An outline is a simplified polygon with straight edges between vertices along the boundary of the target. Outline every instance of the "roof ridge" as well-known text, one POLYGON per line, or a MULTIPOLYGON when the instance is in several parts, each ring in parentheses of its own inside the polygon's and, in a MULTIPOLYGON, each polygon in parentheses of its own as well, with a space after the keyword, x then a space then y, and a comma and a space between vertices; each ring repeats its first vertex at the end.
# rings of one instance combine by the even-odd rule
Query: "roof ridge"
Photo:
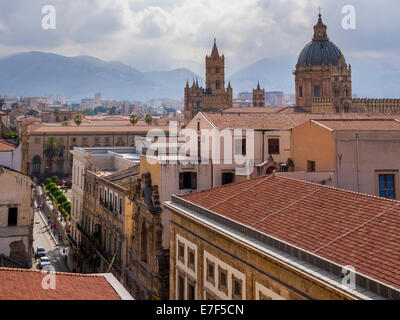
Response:
MULTIPOLYGON (((55 270, 54 274, 59 275, 71 276, 80 277, 103 277, 103 275, 99 274, 89 274, 73 273, 56 271, 55 270)), ((3 271, 25 272, 32 273, 41 273, 42 275, 42 270, 25 269, 19 268, 14 268, 0 267, 0 272, 3 271)))
MULTIPOLYGON (((340 191, 346 193, 358 195, 370 198, 378 199, 379 200, 391 202, 400 203, 400 200, 385 198, 379 197, 377 196, 354 191, 343 189, 336 187, 324 185, 322 185, 323 189, 324 188, 328 188, 336 191, 340 191)), ((299 179, 294 178, 281 175, 276 175, 277 178, 291 180, 300 182, 317 186, 321 186, 321 185, 317 183, 299 179)))
POLYGON ((16 146, 8 142, 3 139, 0 139, 0 143, 2 143, 12 147, 16 148, 16 146))

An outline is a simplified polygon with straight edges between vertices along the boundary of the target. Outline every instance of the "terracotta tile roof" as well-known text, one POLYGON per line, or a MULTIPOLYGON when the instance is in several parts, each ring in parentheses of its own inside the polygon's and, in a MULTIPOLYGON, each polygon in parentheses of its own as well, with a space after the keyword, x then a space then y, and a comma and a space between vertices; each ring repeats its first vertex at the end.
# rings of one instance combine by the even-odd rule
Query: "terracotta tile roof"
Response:
POLYGON ((167 125, 163 126, 141 125, 120 126, 114 125, 111 121, 110 125, 82 125, 78 126, 74 125, 69 126, 53 125, 36 125, 28 126, 28 132, 31 134, 61 134, 74 133, 78 134, 89 133, 122 133, 133 132, 144 133, 150 130, 155 129, 163 130, 164 132, 168 132, 169 126, 167 125))
POLYGON ((16 147, 14 145, 7 142, 3 140, 0 140, 0 152, 8 152, 13 151, 16 147))
POLYGON ((56 289, 52 289, 46 290, 41 288, 43 279, 46 275, 39 271, 28 269, 18 269, 0 268, 0 300, 120 300, 120 297, 103 275, 90 275, 66 273, 62 273, 56 272, 56 289))
POLYGON ((400 201, 396 201, 315 184, 307 182, 279 176, 267 176, 232 184, 179 197, 234 221, 254 229, 269 236, 274 237, 343 266, 348 265, 354 266, 356 271, 398 289, 400 288, 400 201))
POLYGON ((351 130, 363 131, 367 130, 372 131, 380 131, 385 130, 389 131, 394 130, 400 130, 400 121, 389 119, 385 119, 377 120, 369 119, 351 120, 348 119, 344 120, 319 120, 314 122, 324 126, 336 131, 353 131, 351 130))
POLYGON ((280 112, 281 113, 223 113, 213 113, 203 112, 202 114, 218 129, 223 129, 227 128, 234 129, 236 128, 260 130, 288 130, 294 127, 312 119, 322 120, 331 119, 392 119, 396 117, 394 115, 372 114, 322 114, 300 113, 292 113, 288 114, 280 112))
MULTIPOLYGON (((250 107, 246 108, 238 107, 232 107, 221 111, 224 113, 278 113, 286 111, 286 109, 293 109, 295 108, 283 107, 250 107)), ((291 112, 291 110, 288 111, 291 112)))

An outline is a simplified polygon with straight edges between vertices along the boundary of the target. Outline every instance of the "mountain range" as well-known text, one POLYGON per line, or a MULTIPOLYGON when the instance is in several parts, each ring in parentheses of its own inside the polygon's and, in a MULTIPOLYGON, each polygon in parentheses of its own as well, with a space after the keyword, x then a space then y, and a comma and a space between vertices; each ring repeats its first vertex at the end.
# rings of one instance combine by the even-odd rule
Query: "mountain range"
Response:
MULTIPOLYGON (((27 52, 8 56, 0 59, 0 93, 5 93, 17 96, 39 96, 60 94, 77 103, 83 98, 93 97, 96 92, 102 92, 103 99, 130 100, 139 100, 143 101, 155 98, 183 98, 185 84, 188 79, 190 84, 193 79, 198 78, 200 84, 204 83, 204 78, 185 68, 181 68, 168 71, 162 71, 142 72, 132 67, 119 62, 108 62, 89 56, 68 57, 51 53, 35 52, 27 52)), ((283 91, 287 93, 294 93, 294 77, 292 73, 295 66, 295 60, 291 56, 262 59, 226 77, 226 81, 231 81, 235 96, 242 91, 248 91, 257 86, 257 82, 268 91, 283 91)), ((400 84, 398 77, 400 70, 396 69, 389 65, 382 65, 373 61, 363 60, 356 60, 352 63, 353 77, 353 92, 361 97, 394 98, 400 91, 400 84)))

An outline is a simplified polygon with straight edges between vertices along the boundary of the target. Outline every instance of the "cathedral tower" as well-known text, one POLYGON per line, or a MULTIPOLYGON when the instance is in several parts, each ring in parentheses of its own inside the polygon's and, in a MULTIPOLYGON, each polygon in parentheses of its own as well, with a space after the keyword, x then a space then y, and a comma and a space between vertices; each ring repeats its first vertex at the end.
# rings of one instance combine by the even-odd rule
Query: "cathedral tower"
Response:
POLYGON ((225 89, 225 80, 224 59, 224 55, 220 56, 218 50, 216 43, 216 39, 214 39, 214 45, 210 56, 207 55, 205 59, 206 65, 206 90, 212 93, 223 93, 225 89))
POLYGON ((329 40, 327 33, 327 26, 323 23, 321 14, 319 14, 318 22, 314 27, 314 35, 311 41, 300 53, 294 74, 295 76, 296 106, 307 110, 312 111, 313 102, 326 102, 332 104, 337 112, 342 112, 348 109, 349 104, 351 104, 352 94, 351 67, 347 65, 345 58, 341 51, 334 43, 329 40))
POLYGON ((253 107, 265 107, 265 89, 261 89, 260 86, 259 81, 256 89, 253 89, 252 99, 253 103, 253 107))

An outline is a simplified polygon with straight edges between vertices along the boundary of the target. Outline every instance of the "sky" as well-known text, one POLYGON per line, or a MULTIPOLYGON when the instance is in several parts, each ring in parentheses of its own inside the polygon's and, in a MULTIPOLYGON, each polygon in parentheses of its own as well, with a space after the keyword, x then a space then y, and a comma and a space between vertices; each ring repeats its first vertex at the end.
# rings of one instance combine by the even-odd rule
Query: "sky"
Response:
POLYGON ((371 63, 388 69, 400 69, 400 38, 397 33, 400 29, 400 1, 395 0, 238 0, 18 0, 0 0, 0 57, 20 52, 33 51, 51 52, 68 56, 89 55, 108 61, 120 61, 141 71, 168 70, 179 67, 186 67, 197 73, 203 74, 204 56, 211 51, 214 37, 216 38, 220 53, 225 55, 227 75, 231 74, 261 59, 267 58, 288 57, 293 60, 293 67, 302 48, 311 40, 313 32, 312 26, 316 23, 319 5, 331 40, 340 47, 348 62, 365 66, 371 63), (53 5, 56 10, 56 30, 46 30, 42 29, 42 8, 46 5, 53 5), (343 18, 342 9, 343 5, 352 5, 356 10, 356 30, 344 30, 341 24, 343 18))

